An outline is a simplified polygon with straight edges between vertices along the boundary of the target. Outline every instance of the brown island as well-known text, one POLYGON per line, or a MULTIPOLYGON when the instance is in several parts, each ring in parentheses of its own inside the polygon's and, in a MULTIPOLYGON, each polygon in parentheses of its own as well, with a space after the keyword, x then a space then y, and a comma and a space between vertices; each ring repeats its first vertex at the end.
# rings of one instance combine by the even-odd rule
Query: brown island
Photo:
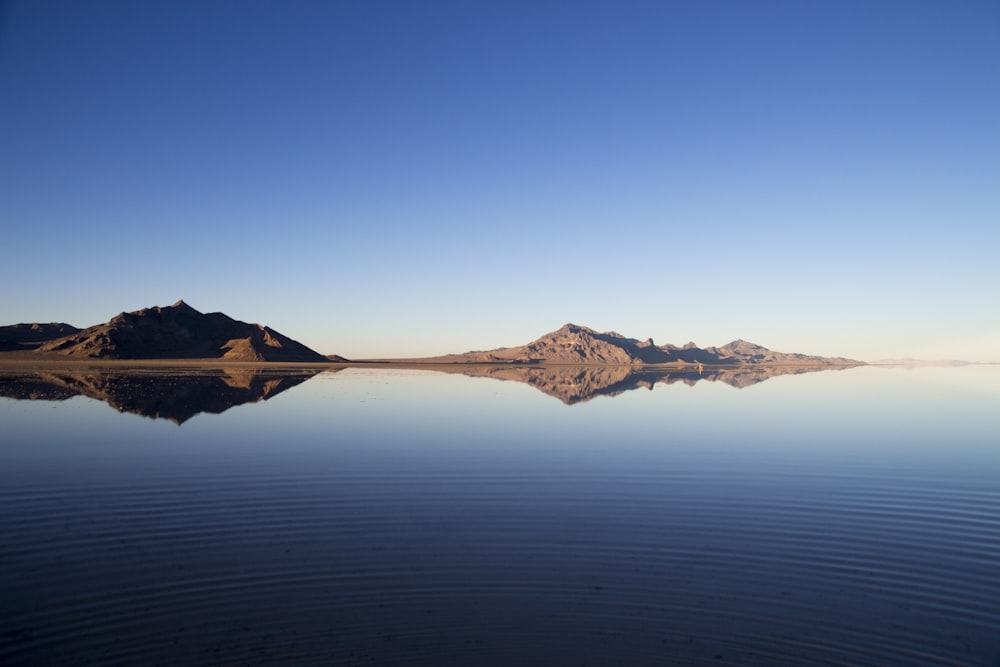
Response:
POLYGON ((865 363, 849 359, 776 352, 740 339, 720 347, 699 348, 694 344, 657 346, 651 338, 641 341, 613 332, 601 333, 583 326, 568 324, 525 345, 425 358, 352 361, 338 355, 323 355, 266 326, 239 321, 219 312, 203 314, 182 301, 166 307, 153 307, 117 315, 105 323, 82 329, 63 323, 13 325, 0 327, 0 361, 40 362, 57 360, 116 361, 187 361, 216 364, 220 362, 320 364, 483 365, 505 365, 700 366, 788 365, 822 367, 850 367, 865 363))
POLYGON ((154 307, 117 315, 108 322, 84 329, 61 323, 0 326, 0 395, 25 399, 61 400, 77 394, 104 400, 120 410, 183 421, 200 411, 221 412, 226 406, 265 399, 324 370, 337 370, 352 366, 420 368, 525 383, 570 405, 601 395, 609 396, 659 383, 719 381, 741 389, 779 375, 854 367, 864 363, 855 360, 776 352, 741 339, 720 347, 657 345, 651 339, 639 340, 570 323, 523 346, 415 359, 349 360, 337 355, 323 355, 266 326, 238 321, 222 313, 202 313, 182 301, 166 307, 154 307), (114 368, 128 369, 131 380, 112 380, 103 376, 114 368), (162 376, 170 373, 175 391, 164 393, 162 376), (294 375, 278 382, 279 368, 294 375), (192 377, 182 389, 179 375, 192 377), (205 369, 213 369, 206 380, 205 369))
POLYGON ((268 327, 236 320, 222 313, 201 313, 181 300, 171 306, 146 308, 135 312, 121 313, 105 323, 81 329, 63 323, 41 324, 19 324, 0 328, 0 360, 50 361, 59 359, 99 361, 174 360, 244 362, 329 363, 329 359, 298 342, 268 327))

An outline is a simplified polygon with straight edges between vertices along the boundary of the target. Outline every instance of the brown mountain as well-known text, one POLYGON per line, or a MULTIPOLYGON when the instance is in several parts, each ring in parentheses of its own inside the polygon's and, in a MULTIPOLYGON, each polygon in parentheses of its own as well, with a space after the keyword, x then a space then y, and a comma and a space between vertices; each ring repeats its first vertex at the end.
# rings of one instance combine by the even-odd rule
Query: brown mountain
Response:
POLYGON ((448 363, 529 364, 600 364, 623 365, 672 364, 707 364, 730 365, 759 364, 783 365, 852 366, 864 363, 844 358, 831 358, 792 353, 776 352, 744 340, 737 340, 721 347, 698 348, 692 343, 679 347, 672 345, 656 346, 652 339, 640 340, 626 337, 614 332, 601 333, 589 328, 573 324, 566 325, 523 346, 449 355, 420 361, 448 363))
POLYGON ((328 362, 323 355, 265 326, 235 320, 222 313, 201 313, 181 300, 171 306, 146 308, 135 312, 119 314, 106 323, 88 328, 44 343, 36 349, 40 352, 56 353, 67 356, 107 359, 216 359, 270 362, 328 362))
MULTIPOLYGON (((708 363, 768 364, 787 365, 825 365, 848 366, 864 365, 862 362, 841 357, 826 357, 794 353, 786 353, 773 351, 756 344, 739 339, 720 347, 709 347, 704 350, 711 358, 708 363)), ((682 356, 690 351, 682 349, 677 351, 678 356, 682 356)))

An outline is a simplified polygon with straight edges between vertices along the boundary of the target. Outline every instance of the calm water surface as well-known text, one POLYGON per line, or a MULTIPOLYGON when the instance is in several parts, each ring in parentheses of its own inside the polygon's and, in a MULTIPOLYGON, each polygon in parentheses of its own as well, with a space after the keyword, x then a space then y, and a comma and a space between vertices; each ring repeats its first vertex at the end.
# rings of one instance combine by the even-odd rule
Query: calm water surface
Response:
POLYGON ((163 372, 141 376, 3 376, 0 384, 0 483, 0 665, 150 664, 763 665, 1000 665, 1000 368, 896 370, 870 367, 745 381, 654 380, 646 386, 617 378, 598 395, 565 392, 588 377, 538 378, 532 383, 422 371, 350 369, 316 374, 212 373, 193 381, 163 372))

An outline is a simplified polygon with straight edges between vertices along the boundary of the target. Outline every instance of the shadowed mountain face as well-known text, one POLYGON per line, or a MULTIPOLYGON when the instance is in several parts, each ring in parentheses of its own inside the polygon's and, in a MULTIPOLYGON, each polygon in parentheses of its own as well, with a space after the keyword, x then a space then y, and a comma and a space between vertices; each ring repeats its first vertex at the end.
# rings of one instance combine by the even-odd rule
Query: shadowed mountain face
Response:
POLYGON ((625 337, 615 332, 602 333, 574 324, 566 324, 561 328, 523 346, 479 352, 470 352, 423 360, 454 363, 563 364, 603 364, 626 365, 669 364, 683 363, 731 365, 754 364, 835 365, 843 366, 858 365, 863 363, 843 358, 833 358, 778 352, 739 339, 721 347, 699 348, 691 344, 680 347, 672 345, 656 346, 651 338, 644 341, 625 337))
POLYGON ((457 366, 453 369, 441 366, 434 369, 446 372, 459 373, 469 376, 523 382, 569 405, 586 401, 598 396, 615 396, 640 387, 652 390, 656 383, 670 384, 681 382, 693 387, 698 381, 720 382, 741 389, 777 376, 829 370, 823 367, 768 366, 689 369, 637 368, 620 365, 596 366, 555 366, 535 365, 527 366, 507 364, 503 365, 473 365, 457 366))
POLYGON ((250 368, 189 372, 145 372, 111 373, 94 370, 21 373, 0 375, 0 396, 22 400, 39 400, 60 401, 79 395, 106 402, 114 409, 156 419, 167 419, 179 425, 200 413, 221 413, 233 406, 266 400, 316 375, 319 371, 274 371, 250 368))
POLYGON ((328 361, 325 357, 303 345, 265 326, 237 321, 221 313, 204 314, 180 301, 168 307, 155 307, 118 315, 106 323, 45 342, 38 347, 38 351, 62 354, 66 356, 108 359, 220 359, 244 361, 299 362, 324 363, 328 361))

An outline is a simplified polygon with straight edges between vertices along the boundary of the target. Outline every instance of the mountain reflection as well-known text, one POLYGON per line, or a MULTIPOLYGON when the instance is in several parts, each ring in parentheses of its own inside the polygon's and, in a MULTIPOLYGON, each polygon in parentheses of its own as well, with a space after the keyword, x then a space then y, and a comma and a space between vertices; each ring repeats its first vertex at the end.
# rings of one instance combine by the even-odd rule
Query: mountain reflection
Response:
POLYGON ((238 405, 266 400, 317 375, 318 370, 279 370, 252 368, 110 372, 91 369, 84 371, 43 371, 0 375, 0 396, 23 400, 61 401, 77 396, 84 396, 105 402, 118 411, 132 413, 155 419, 167 419, 179 425, 201 413, 218 414, 238 405))
MULTIPOLYGON (((20 400, 62 401, 79 395, 102 401, 122 413, 131 413, 155 419, 167 419, 179 425, 202 413, 221 413, 234 406, 266 400, 321 373, 335 373, 344 369, 277 369, 253 367, 216 369, 153 369, 121 371, 91 368, 83 369, 35 370, 28 372, 0 373, 0 396, 20 400)), ((714 368, 707 367, 665 368, 622 366, 497 365, 457 364, 453 366, 422 366, 421 369, 525 383, 569 405, 587 401, 597 396, 614 396, 639 388, 652 389, 657 383, 670 384, 679 382, 692 386, 701 381, 721 382, 737 388, 748 387, 776 376, 830 370, 826 367, 766 366, 714 368)))
POLYGON ((737 388, 744 388, 777 376, 831 370, 827 367, 762 366, 747 367, 671 369, 623 366, 516 366, 512 365, 492 366, 463 365, 452 368, 438 367, 434 369, 471 376, 523 382, 569 405, 590 400, 596 396, 616 396, 627 391, 640 388, 652 389, 656 383, 671 384, 679 382, 692 386, 701 381, 721 382, 737 388))

